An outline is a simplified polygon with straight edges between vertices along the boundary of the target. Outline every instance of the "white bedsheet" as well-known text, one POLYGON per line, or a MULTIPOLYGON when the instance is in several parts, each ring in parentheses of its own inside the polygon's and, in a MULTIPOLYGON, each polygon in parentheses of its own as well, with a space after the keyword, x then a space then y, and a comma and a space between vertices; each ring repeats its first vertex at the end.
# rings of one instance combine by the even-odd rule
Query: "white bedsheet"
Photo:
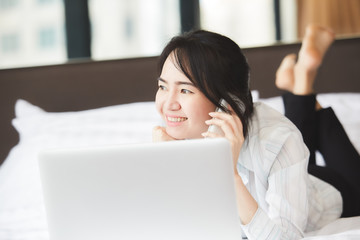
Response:
MULTIPOLYGON (((53 113, 48 113, 37 107, 32 105, 25 101, 19 100, 16 105, 16 116, 13 123, 20 135, 20 143, 13 148, 0 170, 0 239, 6 239, 13 240, 17 239, 36 240, 49 238, 47 230, 37 163, 37 153, 40 149, 58 147, 92 146, 106 144, 117 144, 135 142, 144 142, 151 141, 151 133, 152 127, 161 123, 153 102, 129 104, 77 112, 53 113)), ((331 104, 358 151, 360 150, 360 105, 360 94, 328 94, 318 96, 324 107, 331 104)), ((304 239, 360 239, 360 217, 341 219, 320 230, 312 233, 304 239)), ((270 99, 260 99, 282 112, 282 100, 278 97, 270 99)))
POLYGON ((319 230, 314 232, 308 233, 306 237, 303 239, 310 240, 340 239, 344 240, 347 239, 360 239, 360 217, 354 217, 350 218, 341 218, 331 223, 319 230))

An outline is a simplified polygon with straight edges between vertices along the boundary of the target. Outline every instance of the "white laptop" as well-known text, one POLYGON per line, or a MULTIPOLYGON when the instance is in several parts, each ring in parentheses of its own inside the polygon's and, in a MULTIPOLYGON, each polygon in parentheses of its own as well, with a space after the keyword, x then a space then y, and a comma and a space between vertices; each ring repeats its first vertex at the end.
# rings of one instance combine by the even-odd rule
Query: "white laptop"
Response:
POLYGON ((150 143, 75 149, 51 150, 42 152, 39 157, 39 164, 49 230, 51 240, 83 240, 108 239, 141 240, 145 239, 168 240, 180 239, 185 240, 211 240, 216 239, 237 240, 241 238, 241 228, 236 206, 233 173, 233 168, 230 145, 225 139, 201 139, 155 143, 150 143))

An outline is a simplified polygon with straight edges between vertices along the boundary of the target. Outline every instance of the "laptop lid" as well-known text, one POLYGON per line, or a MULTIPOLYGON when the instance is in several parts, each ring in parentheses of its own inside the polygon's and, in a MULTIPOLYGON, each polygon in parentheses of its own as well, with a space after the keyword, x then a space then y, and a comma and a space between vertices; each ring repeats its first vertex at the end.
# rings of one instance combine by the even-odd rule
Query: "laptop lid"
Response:
POLYGON ((159 240, 180 239, 208 239, 239 239, 241 235, 241 229, 236 206, 233 173, 233 168, 230 145, 226 139, 201 139, 155 143, 149 143, 76 149, 51 150, 40 153, 39 158, 40 172, 50 237, 51 240, 94 239, 155 239, 159 240))

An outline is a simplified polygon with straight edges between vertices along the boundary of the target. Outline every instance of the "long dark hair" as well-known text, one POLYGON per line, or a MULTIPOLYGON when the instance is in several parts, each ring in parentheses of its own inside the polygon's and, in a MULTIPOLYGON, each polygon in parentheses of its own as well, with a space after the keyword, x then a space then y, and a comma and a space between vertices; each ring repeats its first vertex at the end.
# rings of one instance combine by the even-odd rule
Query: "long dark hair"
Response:
POLYGON ((215 105, 224 111, 230 113, 230 111, 219 104, 220 99, 224 99, 230 105, 242 122, 244 137, 247 137, 250 119, 253 112, 253 102, 249 85, 249 67, 246 58, 237 44, 229 38, 219 34, 202 30, 196 30, 173 38, 164 49, 160 56, 159 63, 159 69, 160 75, 163 66, 168 56, 173 52, 176 63, 180 69, 193 84, 215 105))

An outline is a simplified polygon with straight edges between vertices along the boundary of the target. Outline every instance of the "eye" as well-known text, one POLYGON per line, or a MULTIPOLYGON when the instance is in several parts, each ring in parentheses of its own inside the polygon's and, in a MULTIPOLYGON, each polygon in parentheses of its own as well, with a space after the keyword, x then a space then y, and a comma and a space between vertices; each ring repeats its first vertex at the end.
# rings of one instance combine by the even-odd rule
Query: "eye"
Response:
POLYGON ((157 86, 159 87, 159 90, 166 90, 166 87, 162 85, 157 86))
POLYGON ((187 89, 181 89, 181 93, 186 94, 192 94, 193 92, 187 89))

